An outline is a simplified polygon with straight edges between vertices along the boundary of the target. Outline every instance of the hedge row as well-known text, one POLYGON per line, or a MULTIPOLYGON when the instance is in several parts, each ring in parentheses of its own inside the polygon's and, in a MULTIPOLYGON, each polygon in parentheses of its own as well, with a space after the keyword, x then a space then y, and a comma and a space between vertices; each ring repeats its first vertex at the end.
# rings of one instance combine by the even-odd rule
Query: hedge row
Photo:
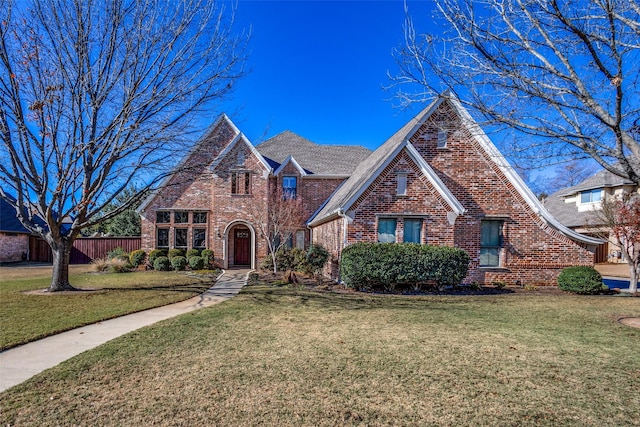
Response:
POLYGON ((469 265, 469 255, 461 249, 451 247, 423 245, 411 243, 356 243, 343 249, 340 265, 341 280, 349 287, 361 290, 384 290, 389 291, 399 288, 410 288, 415 290, 427 288, 435 288, 439 289, 446 285, 459 285, 467 274, 469 265))
POLYGON ((162 270, 164 271, 173 269, 178 271, 185 270, 187 265, 193 270, 210 269, 214 268, 214 251, 207 249, 201 250, 195 249, 190 249, 185 252, 180 249, 157 249, 151 250, 148 254, 143 250, 136 250, 128 254, 120 246, 109 252, 105 260, 95 260, 94 264, 99 271, 103 271, 109 268, 111 263, 115 260, 120 261, 118 272, 130 271, 133 268, 137 268, 145 265, 156 270, 162 270))
MULTIPOLYGON (((307 251, 299 248, 291 248, 281 247, 276 253, 276 265, 278 271, 292 270, 312 274, 319 274, 324 267, 329 258, 329 254, 326 249, 319 245, 311 245, 307 251)), ((272 258, 269 254, 261 263, 260 267, 262 270, 273 271, 273 262, 272 258)))

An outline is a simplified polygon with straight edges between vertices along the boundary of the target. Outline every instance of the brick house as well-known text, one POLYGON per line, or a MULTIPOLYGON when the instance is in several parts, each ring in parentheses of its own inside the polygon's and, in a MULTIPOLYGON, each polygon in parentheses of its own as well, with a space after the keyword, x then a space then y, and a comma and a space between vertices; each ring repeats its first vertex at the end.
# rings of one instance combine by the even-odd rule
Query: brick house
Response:
POLYGON ((327 273, 337 279, 341 251, 347 245, 362 241, 403 242, 455 246, 467 251, 471 258, 470 273, 464 282, 504 280, 510 283, 552 283, 562 268, 571 265, 593 265, 593 250, 601 241, 569 230, 549 214, 459 102, 447 93, 434 101, 372 153, 363 147, 317 145, 290 132, 283 132, 255 148, 225 115, 221 117, 183 162, 188 171, 174 174, 160 191, 150 197, 140 208, 144 250, 159 247, 206 247, 214 249, 217 258, 224 266, 245 265, 255 268, 259 259, 267 255, 266 248, 247 215, 248 206, 267 206, 270 186, 280 186, 302 198, 307 223, 295 235, 293 245, 305 248, 309 243, 322 244, 333 256, 327 273))
MULTIPOLYGON (((29 259, 29 244, 31 232, 26 229, 20 222, 16 214, 16 210, 5 198, 15 202, 15 198, 0 188, 0 262, 14 262, 29 259)), ((46 224, 40 217, 36 216, 33 221, 43 228, 46 228, 46 224)), ((23 214, 27 217, 27 211, 23 214)))

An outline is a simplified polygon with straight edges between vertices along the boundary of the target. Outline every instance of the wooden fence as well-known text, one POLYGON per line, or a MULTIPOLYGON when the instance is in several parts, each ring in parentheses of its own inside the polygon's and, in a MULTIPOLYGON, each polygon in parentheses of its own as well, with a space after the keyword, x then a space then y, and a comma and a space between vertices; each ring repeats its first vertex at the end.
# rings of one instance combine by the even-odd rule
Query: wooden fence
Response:
MULTIPOLYGON (((127 253, 141 248, 141 241, 140 237, 90 237, 76 239, 71 252, 70 261, 71 264, 89 264, 93 259, 105 257, 108 252, 118 247, 122 247, 127 253)), ((34 236, 30 236, 29 243, 29 260, 39 262, 52 262, 52 254, 49 245, 43 240, 34 236)))

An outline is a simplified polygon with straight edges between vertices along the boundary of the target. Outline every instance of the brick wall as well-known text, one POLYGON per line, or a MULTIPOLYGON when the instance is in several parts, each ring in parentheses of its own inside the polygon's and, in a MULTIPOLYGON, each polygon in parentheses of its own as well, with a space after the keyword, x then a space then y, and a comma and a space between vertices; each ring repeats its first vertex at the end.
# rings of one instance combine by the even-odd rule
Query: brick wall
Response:
POLYGON ((28 253, 29 238, 29 234, 13 233, 8 233, 0 232, 0 262, 13 262, 22 260, 22 255, 28 253))

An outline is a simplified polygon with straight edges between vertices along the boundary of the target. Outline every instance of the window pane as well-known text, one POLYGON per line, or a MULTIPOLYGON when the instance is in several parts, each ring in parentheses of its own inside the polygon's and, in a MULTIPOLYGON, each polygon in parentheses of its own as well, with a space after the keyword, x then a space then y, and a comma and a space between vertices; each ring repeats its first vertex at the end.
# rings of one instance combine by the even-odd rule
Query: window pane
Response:
POLYGON ((187 245, 187 229, 175 229, 175 247, 177 248, 182 247, 186 247, 187 245))
POLYGON ((407 175, 403 174, 399 174, 398 176, 397 174, 397 195, 405 195, 407 194, 406 190, 407 184, 407 175))
POLYGON ((396 219, 378 219, 378 242, 385 243, 394 243, 396 240, 395 236, 396 226, 396 219))
POLYGON ((237 194, 237 173, 232 173, 231 178, 231 193, 233 194, 237 194))
POLYGON ((500 246, 500 234, 502 223, 501 221, 481 221, 481 246, 500 246))
POLYGON ((284 198, 291 199, 295 199, 297 191, 297 177, 288 177, 284 176, 282 181, 283 185, 283 192, 284 198))
POLYGON ((207 222, 207 213, 205 212, 193 212, 193 223, 199 224, 203 224, 207 222))
POLYGON ((157 230, 157 247, 168 247, 169 245, 169 229, 165 228, 162 228, 157 230))
POLYGON ((447 131, 445 130, 440 130, 438 131, 437 148, 444 148, 446 147, 447 139, 447 131))
POLYGON ((244 194, 250 194, 250 172, 249 174, 248 172, 244 174, 244 194))
POLYGON ((305 231, 301 230, 298 230, 296 233, 296 247, 302 249, 304 249, 305 245, 305 231))
POLYGON ((188 212, 186 211, 177 211, 175 212, 174 213, 174 222, 177 223, 188 223, 188 212))
POLYGON ((422 220, 418 219, 405 219, 404 224, 404 242, 409 243, 421 243, 421 234, 422 220))
POLYGON ((592 192, 592 196, 591 201, 593 202, 597 202, 601 201, 601 190, 595 190, 592 192))
POLYGON ((170 221, 170 212, 166 211, 158 211, 160 212, 156 212, 156 223, 169 223, 170 221))
POLYGON ((193 232, 193 247, 196 248, 204 248, 206 245, 206 230, 204 229, 194 229, 193 232))
POLYGON ((499 266, 499 254, 500 248, 481 248, 480 253, 480 267, 487 266, 494 267, 499 266))

